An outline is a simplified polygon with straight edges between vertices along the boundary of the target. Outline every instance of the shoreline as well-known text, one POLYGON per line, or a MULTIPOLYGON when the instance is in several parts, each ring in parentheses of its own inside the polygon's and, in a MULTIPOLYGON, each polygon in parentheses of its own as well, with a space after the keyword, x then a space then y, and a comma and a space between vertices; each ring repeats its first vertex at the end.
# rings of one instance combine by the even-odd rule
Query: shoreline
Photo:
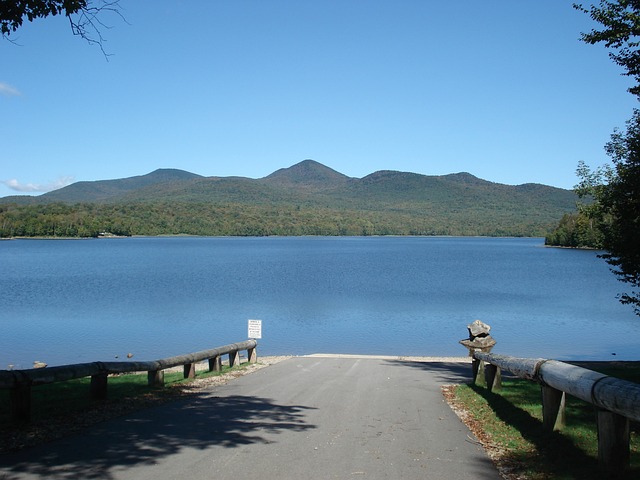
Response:
MULTIPOLYGON (((156 235, 99 235, 95 237, 81 237, 77 236, 73 237, 63 236, 22 236, 0 237, 0 240, 78 240, 132 238, 443 238, 447 239, 464 238, 503 239, 539 239, 544 240, 545 237, 540 236, 490 235, 412 235, 392 234, 384 235, 380 234, 372 235, 266 235, 208 235, 186 234, 158 234, 156 235)), ((556 246, 559 248, 578 248, 576 247, 566 247, 556 246)), ((542 246, 556 247, 552 245, 544 245, 542 246)))
POLYGON ((339 358, 362 359, 375 359, 401 361, 422 362, 426 363, 430 362, 463 363, 471 363, 471 357, 453 356, 449 357, 445 356, 419 356, 377 355, 355 354, 333 354, 317 353, 315 354, 301 355, 301 357, 314 358, 339 358))

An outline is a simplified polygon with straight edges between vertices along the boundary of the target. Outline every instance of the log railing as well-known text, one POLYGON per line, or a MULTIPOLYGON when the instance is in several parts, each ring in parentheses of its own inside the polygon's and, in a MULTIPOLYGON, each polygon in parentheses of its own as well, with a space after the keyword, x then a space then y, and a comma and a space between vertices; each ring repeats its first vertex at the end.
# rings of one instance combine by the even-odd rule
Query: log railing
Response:
POLYGON ((81 378, 91 377, 90 390, 91 399, 107 399, 108 375, 147 371, 149 386, 164 386, 164 369, 180 366, 184 366, 184 378, 195 378, 195 365, 208 359, 209 371, 220 371, 222 367, 222 356, 228 354, 230 367, 240 363, 240 351, 247 350, 248 362, 253 363, 257 362, 256 340, 248 340, 243 342, 231 344, 216 348, 152 361, 140 362, 136 361, 124 362, 97 362, 21 370, 0 370, 0 389, 10 389, 11 418, 14 423, 28 423, 31 415, 31 387, 81 378))
POLYGON ((500 386, 500 369, 508 371, 517 376, 537 382, 541 385, 542 393, 543 427, 549 430, 560 429, 564 426, 566 393, 592 404, 596 407, 598 438, 598 461, 605 471, 619 472, 628 468, 630 459, 630 435, 629 420, 640 422, 640 385, 612 377, 577 366, 555 360, 522 358, 479 352, 475 351, 473 357, 474 383, 486 382, 487 389, 491 390, 500 386))

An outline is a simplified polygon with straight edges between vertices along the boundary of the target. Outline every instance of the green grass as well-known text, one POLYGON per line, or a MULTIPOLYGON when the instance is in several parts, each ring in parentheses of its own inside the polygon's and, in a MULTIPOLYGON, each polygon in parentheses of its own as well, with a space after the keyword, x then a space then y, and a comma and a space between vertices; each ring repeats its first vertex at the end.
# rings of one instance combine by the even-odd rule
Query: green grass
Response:
MULTIPOLYGON (((166 372, 164 376, 165 387, 149 387, 146 373, 109 376, 108 381, 108 399, 101 401, 91 400, 90 395, 90 377, 84 378, 33 387, 31 391, 32 407, 31 421, 35 424, 71 414, 89 411, 107 403, 112 404, 123 403, 129 399, 136 398, 143 401, 145 397, 152 398, 171 394, 170 387, 191 382, 191 379, 183 379, 183 372, 166 372)), ((10 390, 0 390, 0 430, 12 428, 10 416, 10 390)), ((221 372, 198 371, 196 379, 221 375, 230 371, 244 368, 248 364, 243 364, 230 368, 224 365, 221 372)))
MULTIPOLYGON (((566 416, 566 427, 560 432, 547 432, 542 427, 541 389, 538 384, 526 380, 511 379, 503 381, 503 389, 491 393, 484 387, 465 385, 458 386, 455 391, 456 403, 471 414, 476 422, 474 429, 484 442, 501 452, 502 462, 513 473, 528 479, 603 479, 597 463, 597 433, 595 421, 595 409, 592 405, 567 395, 566 416)), ((640 478, 640 427, 631 423, 631 467, 625 476, 617 478, 640 478)), ((602 372, 632 381, 640 380, 640 368, 633 368, 622 371, 614 367, 605 367, 602 372)))

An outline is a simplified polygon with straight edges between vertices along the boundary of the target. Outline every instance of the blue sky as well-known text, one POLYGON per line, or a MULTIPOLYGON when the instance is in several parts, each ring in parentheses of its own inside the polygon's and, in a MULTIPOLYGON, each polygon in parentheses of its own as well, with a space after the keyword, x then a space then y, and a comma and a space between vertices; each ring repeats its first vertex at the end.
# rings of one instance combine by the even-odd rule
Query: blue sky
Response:
POLYGON ((11 36, 14 43, 0 40, 0 197, 20 193, 33 194, 74 181, 113 179, 145 174, 158 168, 177 168, 208 176, 242 176, 258 178, 310 158, 350 176, 359 178, 378 170, 397 170, 436 175, 466 171, 490 181, 509 184, 539 183, 572 189, 578 160, 594 166, 608 162, 603 147, 615 127, 623 127, 638 102, 626 90, 631 83, 600 46, 589 46, 579 41, 580 33, 595 27, 588 16, 573 9, 571 0, 490 0, 486 1, 372 0, 120 0, 125 22, 113 15, 103 15, 104 49, 111 55, 107 62, 99 49, 72 35, 67 20, 59 17, 27 23, 11 36))

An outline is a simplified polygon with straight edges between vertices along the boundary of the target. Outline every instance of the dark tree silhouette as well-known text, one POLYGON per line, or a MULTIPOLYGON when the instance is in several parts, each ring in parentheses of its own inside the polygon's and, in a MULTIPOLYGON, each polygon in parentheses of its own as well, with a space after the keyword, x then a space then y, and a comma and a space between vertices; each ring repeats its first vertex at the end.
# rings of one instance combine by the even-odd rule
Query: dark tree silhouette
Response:
POLYGON ((64 15, 68 18, 72 33, 84 39, 90 43, 98 45, 104 54, 102 30, 109 28, 100 18, 105 13, 112 13, 122 17, 118 0, 2 0, 0 4, 0 32, 5 39, 10 39, 10 35, 21 27, 25 19, 30 21, 51 16, 64 15))

